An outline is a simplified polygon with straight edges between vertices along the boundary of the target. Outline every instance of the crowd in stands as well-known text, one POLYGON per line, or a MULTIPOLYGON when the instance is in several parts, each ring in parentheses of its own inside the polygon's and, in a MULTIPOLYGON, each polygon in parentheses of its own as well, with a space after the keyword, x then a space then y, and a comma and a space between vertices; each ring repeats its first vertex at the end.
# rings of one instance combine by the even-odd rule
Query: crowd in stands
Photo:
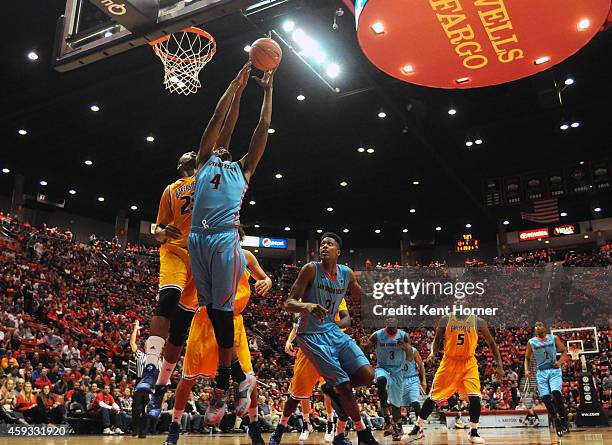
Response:
MULTIPOLYGON (((158 259, 156 249, 132 246, 122 249, 115 243, 91 238, 88 243, 75 242, 66 231, 34 228, 4 215, 0 222, 0 422, 22 423, 64 423, 68 419, 87 419, 95 423, 94 431, 109 434, 122 434, 130 429, 132 409, 132 390, 136 381, 132 352, 129 346, 129 335, 136 319, 144 326, 139 336, 146 339, 148 323, 154 310, 157 290, 158 259)), ((252 352, 254 369, 260 383, 259 411, 265 430, 272 431, 278 422, 287 393, 293 369, 293 357, 284 353, 283 346, 294 321, 280 309, 298 272, 298 266, 262 262, 274 285, 272 291, 264 297, 255 296, 244 314, 252 352)), ((524 347, 532 331, 526 327, 493 331, 503 357, 506 376, 501 382, 495 379, 492 353, 483 345, 478 355, 485 409, 515 409, 525 402, 521 386, 524 347)), ((612 329, 608 327, 598 330, 601 353, 589 359, 602 402, 609 408, 612 389, 610 373, 612 356, 612 329)), ((201 421, 208 404, 211 382, 202 382, 195 386, 181 423, 183 431, 206 432, 211 430, 201 421)), ((383 427, 377 389, 373 386, 356 391, 364 421, 375 428, 383 427)), ((349 301, 352 323, 347 333, 358 340, 373 331, 361 323, 360 301, 349 301)), ((571 365, 565 371, 564 397, 573 412, 579 402, 575 371, 571 365)), ((423 357, 427 357, 434 333, 430 327, 410 329, 412 341, 423 357)), ((167 431, 174 401, 173 390, 165 395, 160 421, 150 425, 150 433, 167 431)), ((316 392, 310 417, 314 427, 323 430, 326 416, 321 394, 316 392)), ((248 423, 227 414, 216 430, 229 431, 244 428, 248 423)), ((290 428, 301 429, 302 414, 298 410, 289 422, 290 428)), ((592 255, 598 265, 604 256, 610 265, 610 249, 592 255)), ((173 388, 177 384, 181 369, 180 361, 172 380, 173 388)), ((427 381, 431 383, 436 366, 427 368, 427 381)), ((442 410, 453 408, 459 402, 451 400, 442 410)), ((434 268, 443 270, 444 264, 440 261, 434 268)))

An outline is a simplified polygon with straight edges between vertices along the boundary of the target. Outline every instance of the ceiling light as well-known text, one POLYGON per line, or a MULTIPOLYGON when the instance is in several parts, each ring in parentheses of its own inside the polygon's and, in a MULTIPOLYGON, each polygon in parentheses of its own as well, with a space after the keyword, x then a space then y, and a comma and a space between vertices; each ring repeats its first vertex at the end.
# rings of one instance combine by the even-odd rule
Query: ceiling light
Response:
POLYGON ((101 196, 96 199, 100 202, 104 202, 105 200, 105 198, 101 196))
POLYGON ((135 205, 133 205, 129 208, 134 211, 138 209, 139 208, 135 205))
POLYGON ((567 78, 564 82, 565 85, 569 86, 574 84, 575 82, 573 78, 567 78))
POLYGON ((415 180, 411 183, 414 185, 418 185, 421 183, 417 180, 415 180))
POLYGON ((280 173, 276 173, 278 174, 275 174, 275 178, 278 179, 280 179, 284 176, 280 173))
POLYGON ((251 48, 251 46, 249 45, 247 45, 243 48, 245 52, 250 52, 251 48))
POLYGON ((85 160, 84 163, 85 165, 90 166, 94 163, 90 160, 85 160))
POLYGON ((292 32, 295 27, 295 22, 291 20, 286 20, 283 24, 283 30, 286 32, 292 32))
POLYGON ((576 128, 580 126, 580 123, 578 122, 573 122, 571 125, 572 128, 576 128))
POLYGON ((90 106, 90 110, 94 112, 98 112, 100 109, 100 107, 99 106, 94 104, 90 106))
POLYGON ((38 183, 42 186, 46 186, 48 183, 46 182, 48 181, 42 180, 38 183))
POLYGON ((442 227, 438 226, 434 229, 437 231, 441 231, 442 229, 442 227))
POLYGON ((147 142, 154 142, 155 140, 156 139, 152 136, 147 136, 146 139, 147 142))
POLYGON ((262 227, 258 224, 254 224, 254 228, 259 228, 262 227))
POLYGON ((326 211, 331 212, 333 211, 333 207, 328 207, 327 206, 326 211))
POLYGON ((594 212, 599 213, 603 210, 599 207, 595 207, 597 208, 594 208, 594 212))
POLYGON ((71 188, 68 192, 69 194, 74 195, 77 193, 76 190, 72 189, 71 188))
POLYGON ((383 119, 387 116, 385 112, 384 111, 380 111, 378 114, 378 117, 382 119, 383 119))
POLYGON ((289 231, 292 229, 288 226, 287 226, 285 227, 284 228, 285 231, 289 231))
POLYGON ((360 147, 356 150, 361 153, 365 152, 365 148, 364 147, 360 147))
POLYGON ((401 231, 404 233, 408 233, 408 228, 407 230, 406 228, 401 231))
POLYGON ((466 141, 465 145, 469 147, 473 145, 473 142, 471 141, 466 141))
POLYGON ((471 79, 468 77, 464 77, 457 79, 454 81, 458 84, 468 83, 467 82, 471 79))
POLYGON ((27 135, 27 131, 23 129, 19 129, 18 131, 18 135, 19 134, 23 136, 23 135, 27 135))
POLYGON ((567 217, 568 214, 565 212, 561 212, 560 215, 562 217, 567 217))
POLYGON ((377 22, 372 25, 371 24, 371 29, 377 34, 381 34, 385 32, 385 28, 383 24, 381 22, 377 22))
POLYGON ((316 231, 317 233, 321 233, 324 231, 321 229, 317 229, 316 231))
POLYGON ((535 60, 534 63, 536 65, 540 65, 546 63, 550 61, 550 57, 546 56, 544 56, 535 60))
POLYGON ((570 126, 566 124, 562 124, 559 128, 564 131, 568 129, 569 127, 570 126))
POLYGON ((582 31, 590 27, 590 20, 588 19, 582 19, 578 24, 577 26, 578 30, 582 31))
POLYGON ((340 186, 345 187, 349 184, 345 181, 341 181, 343 182, 340 182, 340 186))
POLYGON ((584 235, 584 239, 588 239, 589 237, 589 235, 584 235))
POLYGON ((585 162, 584 161, 580 161, 580 165, 584 165, 585 162))
POLYGON ((367 151, 367 153, 371 154, 374 153, 375 150, 372 148, 368 148, 367 151))
POLYGON ((10 173, 10 169, 6 168, 4 168, 3 167, 2 172, 6 174, 10 173))
POLYGON ((469 229, 470 228, 473 226, 469 223, 468 223, 464 226, 469 229))
POLYGON ((269 134, 273 134, 275 133, 275 129, 273 128, 269 128, 268 131, 269 134))
POLYGON ((457 110, 453 108, 451 108, 448 110, 448 114, 451 115, 455 115, 457 112, 457 110))
POLYGON ((349 229, 348 228, 344 228, 346 229, 343 229, 344 234, 345 233, 349 233, 349 229))
POLYGON ((34 51, 30 51, 27 55, 28 59, 32 60, 30 61, 35 61, 39 58, 38 54, 34 51))
POLYGON ((503 225, 509 225, 510 223, 510 221, 506 220, 504 220, 503 223, 503 225))
POLYGON ((548 240, 543 241, 546 243, 544 244, 548 244, 551 242, 548 240))
POLYGON ((256 201, 252 200, 250 201, 249 202, 250 205, 255 205, 256 203, 256 201))
POLYGON ((481 139, 477 139, 473 142, 475 142, 475 144, 479 145, 483 143, 483 140, 481 139))
POLYGON ((325 70, 328 77, 332 78, 332 79, 337 77, 340 73, 340 66, 335 63, 330 63, 326 66, 325 70))
POLYGON ((416 213, 416 209, 412 208, 408 211, 412 214, 416 213))
POLYGON ((407 64, 401 68, 401 70, 405 75, 412 74, 414 71, 413 65, 407 64))
POLYGON ((377 234, 381 233, 381 230, 379 229, 375 229, 374 233, 375 232, 377 234))
POLYGON ((300 94, 295 98, 299 101, 304 101, 306 97, 302 94, 300 94))

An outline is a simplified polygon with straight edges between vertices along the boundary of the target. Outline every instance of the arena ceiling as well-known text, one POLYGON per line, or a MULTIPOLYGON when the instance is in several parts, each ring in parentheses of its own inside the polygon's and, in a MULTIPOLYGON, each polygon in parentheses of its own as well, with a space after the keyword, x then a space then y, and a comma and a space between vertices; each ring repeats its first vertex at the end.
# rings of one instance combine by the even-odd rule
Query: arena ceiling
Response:
MULTIPOLYGON (((354 18, 348 11, 338 19, 338 30, 332 30, 334 10, 344 4, 327 0, 291 1, 248 19, 236 14, 205 26, 218 40, 218 53, 201 74, 204 86, 199 94, 186 97, 174 96, 163 91, 161 64, 147 46, 73 71, 60 73, 51 67, 55 22, 65 6, 63 0, 23 1, 8 5, 6 35, 1 45, 3 60, 0 120, 3 144, 0 166, 11 171, 0 176, 3 194, 10 196, 14 172, 25 174, 27 194, 35 194, 45 179, 45 193, 66 198, 66 211, 111 221, 119 208, 127 209, 132 223, 154 219, 163 187, 176 178, 175 165, 180 154, 195 147, 219 96, 247 56, 242 47, 289 18, 297 19, 327 50, 336 55, 341 70, 338 95, 332 92, 287 49, 275 83, 273 123, 267 151, 254 177, 243 207, 242 219, 245 226, 261 225, 249 232, 302 238, 312 229, 351 230, 343 235, 354 245, 396 245, 403 229, 408 228, 413 239, 433 239, 435 226, 442 226, 437 238, 455 239, 469 221, 479 238, 493 239, 499 219, 510 219, 510 230, 521 227, 518 207, 485 208, 482 193, 484 179, 547 170, 611 157, 611 32, 602 32, 576 55, 543 73, 504 85, 463 91, 426 88, 401 82, 382 73, 364 57, 356 41, 354 18), (553 82, 563 87, 568 76, 576 81, 563 90, 561 106, 553 82), (580 127, 561 132, 561 122, 580 122, 580 127), (466 148, 465 141, 479 139, 484 143, 466 148), (372 154, 358 152, 358 147, 375 148, 372 154), (33 49, 39 56, 35 62, 26 56, 33 49), (307 99, 295 100, 300 93, 307 99)), ((247 87, 232 148, 235 159, 245 152, 260 109, 261 92, 254 82, 247 87)), ((559 205, 574 221, 589 218, 594 201, 610 215, 612 204, 609 194, 563 199, 559 205)))

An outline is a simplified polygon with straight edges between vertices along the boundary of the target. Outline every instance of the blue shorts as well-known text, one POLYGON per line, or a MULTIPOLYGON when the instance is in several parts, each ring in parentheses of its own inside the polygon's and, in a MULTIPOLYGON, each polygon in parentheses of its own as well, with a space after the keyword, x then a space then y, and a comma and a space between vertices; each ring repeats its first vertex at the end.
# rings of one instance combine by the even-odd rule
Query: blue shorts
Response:
POLYGON ((554 391, 558 391, 561 392, 563 379, 562 378, 562 372, 560 368, 552 368, 550 369, 538 370, 536 374, 536 380, 537 380, 539 396, 541 397, 549 395, 554 391))
POLYGON ((235 297, 239 282, 245 270, 246 262, 240 243, 237 229, 231 229, 223 231, 205 230, 199 230, 194 233, 193 229, 188 238, 188 248, 192 273, 198 293, 199 306, 205 306, 212 305, 213 309, 225 311, 233 311, 235 297))
POLYGON ((396 407, 401 407, 403 399, 403 372, 402 368, 395 370, 388 370, 378 366, 375 370, 375 376, 376 380, 383 376, 386 380, 386 386, 388 403, 396 407))
POLYGON ((362 351, 353 339, 336 327, 324 333, 302 334, 298 334, 297 339, 297 344, 322 377, 330 384, 334 386, 350 381, 349 376, 356 372, 365 365, 369 365, 369 362, 362 351))
POLYGON ((415 402, 420 402, 421 396, 421 387, 420 382, 418 374, 417 376, 405 377, 403 380, 403 401, 402 406, 408 407, 415 402))

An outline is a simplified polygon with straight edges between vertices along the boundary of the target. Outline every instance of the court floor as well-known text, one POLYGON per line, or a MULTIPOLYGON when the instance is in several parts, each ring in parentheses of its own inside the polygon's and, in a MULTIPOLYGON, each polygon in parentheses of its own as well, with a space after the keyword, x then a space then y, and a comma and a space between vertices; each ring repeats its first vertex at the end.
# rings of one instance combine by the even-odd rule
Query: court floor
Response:
MULTIPOLYGON (((149 436, 145 439, 138 439, 131 436, 71 436, 63 438, 53 438, 49 437, 29 438, 0 437, 0 445, 21 444, 29 443, 41 445, 162 445, 166 436, 149 436)), ((489 444, 506 445, 548 445, 557 443, 557 437, 546 428, 530 429, 511 428, 513 429, 481 429, 481 435, 489 444)), ((579 429, 562 438, 560 443, 564 445, 599 445, 612 444, 612 428, 606 427, 592 428, 579 429)), ((466 431, 447 430, 442 428, 429 428, 424 438, 410 445, 469 445, 466 431)), ((248 445, 251 441, 244 435, 229 436, 183 435, 178 445, 248 445)), ((284 434, 283 444, 290 445, 299 445, 297 433, 284 434)), ((313 433, 305 444, 324 444, 323 435, 319 433, 313 433)), ((382 433, 376 431, 375 435, 381 444, 391 445, 390 437, 383 438, 382 433)), ((349 437, 356 445, 356 435, 353 431, 349 437)), ((269 434, 265 434, 263 438, 267 441, 269 434)))

